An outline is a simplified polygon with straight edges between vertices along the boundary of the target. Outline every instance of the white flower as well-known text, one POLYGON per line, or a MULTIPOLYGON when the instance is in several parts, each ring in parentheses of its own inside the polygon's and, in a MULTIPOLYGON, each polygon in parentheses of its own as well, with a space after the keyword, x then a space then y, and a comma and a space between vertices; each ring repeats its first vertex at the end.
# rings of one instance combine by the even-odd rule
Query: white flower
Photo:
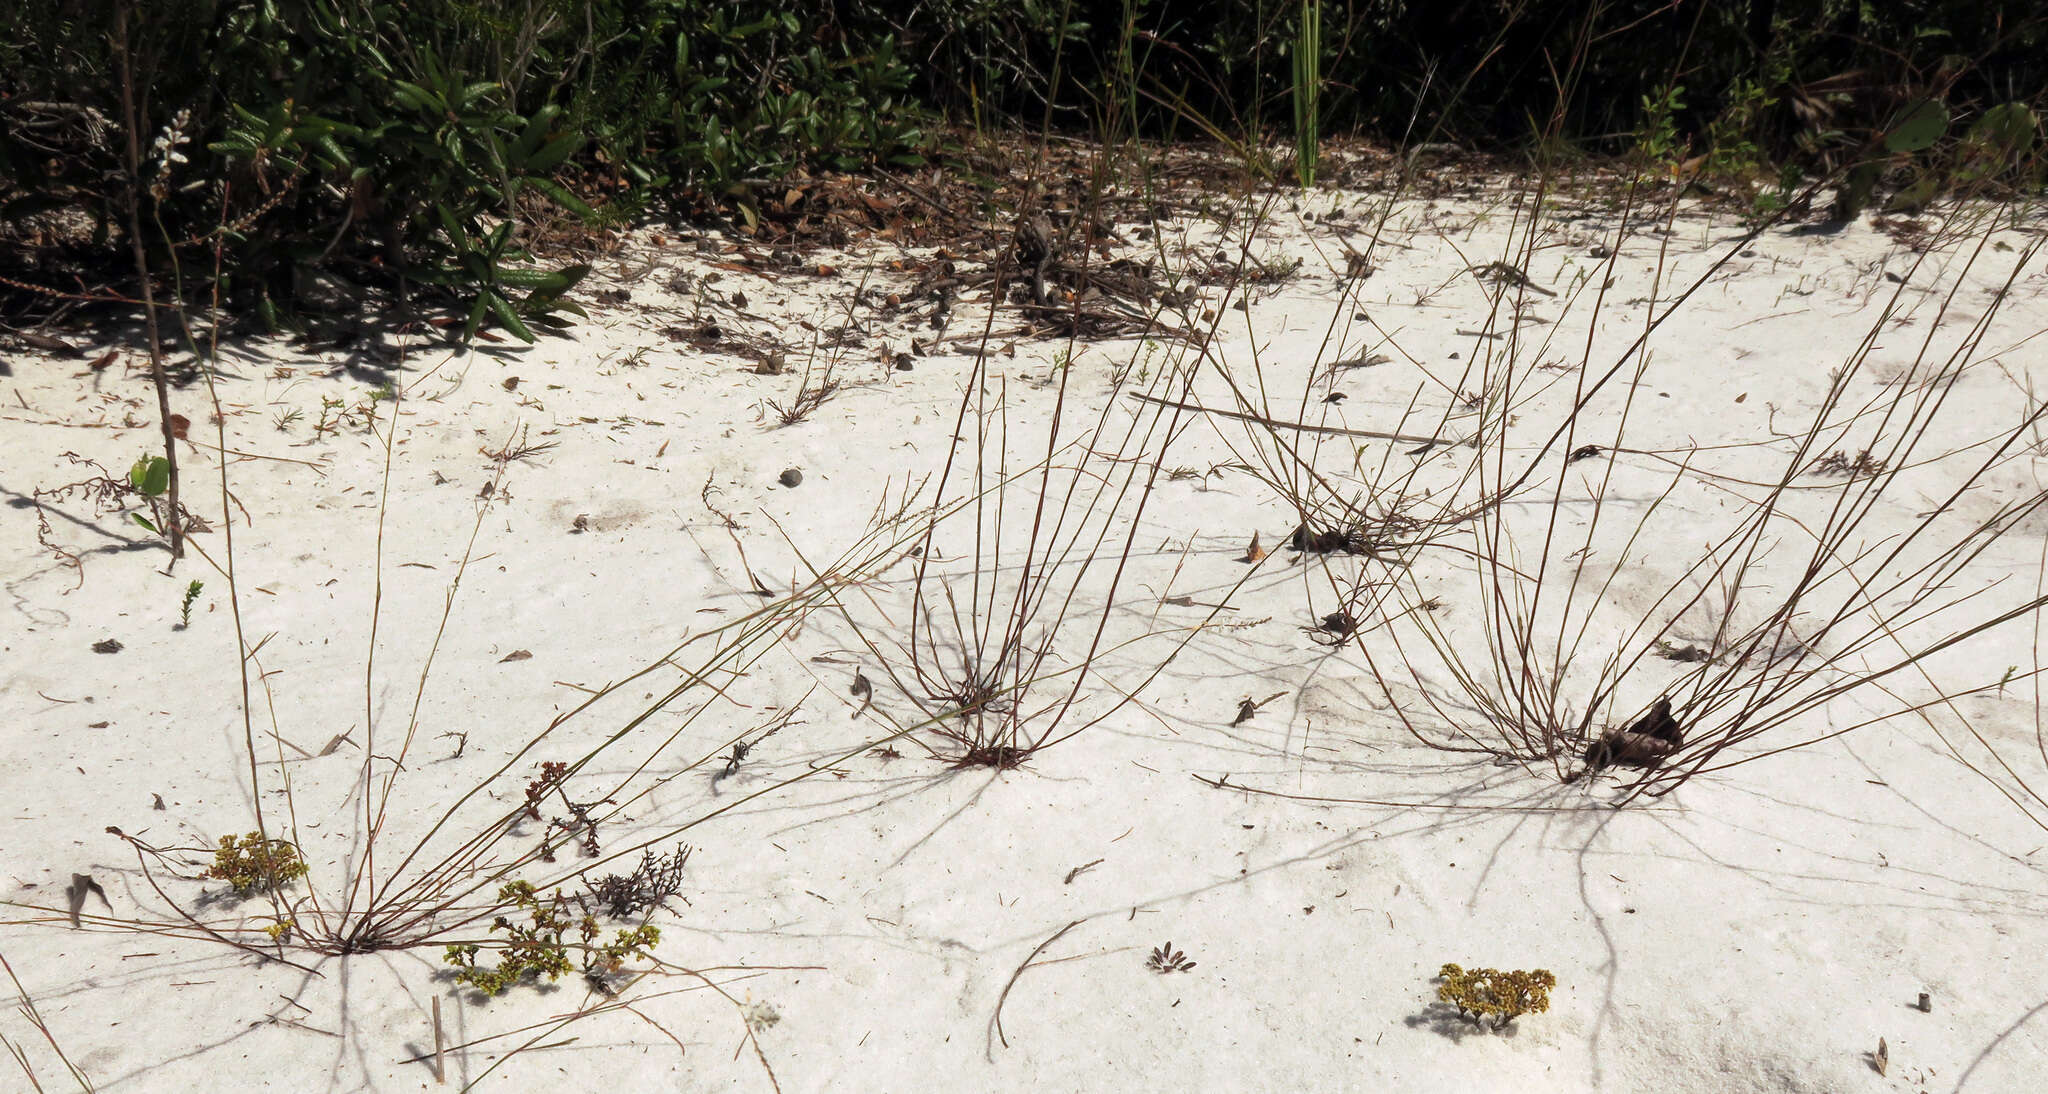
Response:
POLYGON ((173 119, 172 124, 154 138, 151 144, 151 157, 157 164, 156 174, 161 177, 167 174, 172 165, 189 162, 188 157, 177 149, 191 141, 185 130, 190 123, 190 109, 181 109, 173 119))

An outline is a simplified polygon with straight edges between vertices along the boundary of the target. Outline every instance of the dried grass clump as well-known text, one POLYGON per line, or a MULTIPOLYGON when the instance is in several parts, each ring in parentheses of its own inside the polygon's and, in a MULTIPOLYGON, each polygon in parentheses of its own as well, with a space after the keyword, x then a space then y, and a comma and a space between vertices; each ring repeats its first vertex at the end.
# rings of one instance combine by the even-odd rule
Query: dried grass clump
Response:
MULTIPOLYGON (((1992 632, 2038 614, 2048 596, 2001 597, 2015 535, 2048 506, 2048 489, 2019 481, 2048 405, 2033 399, 1998 421, 1952 396, 1994 356, 1985 336, 2040 251, 2038 240, 2011 247, 1981 305, 1959 303, 1976 264, 1994 259, 2006 219, 1961 209, 1898 283, 1869 332, 1830 375, 1806 419, 1765 439, 1653 449, 1629 437, 1657 417, 1635 400, 1651 375, 1656 333, 1748 240, 1731 244, 1710 269, 1674 294, 1659 285, 1652 298, 1669 301, 1607 365, 1582 361, 1567 401, 1542 400, 1541 356, 1508 343, 1479 355, 1480 387, 1500 393, 1480 408, 1473 437, 1477 450, 1462 530, 1469 564, 1382 569, 1370 599, 1353 598, 1380 613, 1354 632, 1352 644, 1405 729, 1432 747, 1505 756, 1567 780, 1625 766, 1627 796, 1665 793, 1697 774, 1725 769, 2012 681, 1984 675, 1968 652, 1992 632), (1937 302, 1913 361, 1875 372, 1870 353, 1903 310, 1920 265, 1938 261, 1955 288, 1937 302), (1851 695, 1895 704, 1820 732, 1801 728, 1812 716, 1851 695), (1674 542, 1672 527, 1707 528, 1674 542)), ((1527 249, 1542 232, 1534 220, 1515 237, 1527 249)), ((1632 228, 1625 214, 1609 253, 1632 228)))
POLYGON ((1055 368, 1051 386, 1010 385, 985 331, 952 425, 950 446, 902 580, 835 599, 841 615, 872 662, 869 709, 938 758, 962 767, 1016 768, 1039 751, 1098 724, 1128 704, 1225 605, 1229 593, 1205 598, 1208 615, 1190 624, 1159 621, 1157 613, 1133 612, 1125 594, 1143 570, 1157 587, 1172 585, 1180 560, 1155 560, 1138 544, 1156 486, 1171 477, 1167 447, 1188 422, 1183 400, 1196 369, 1185 344, 1146 377, 1136 408, 1108 399, 1099 412, 1076 412, 1069 406, 1074 367, 1055 368), (909 706, 906 712, 885 699, 891 689, 909 706), (924 731, 941 738, 929 744, 913 735, 924 731))
POLYGON ((1527 1013, 1544 1013, 1550 1006, 1549 992, 1557 985, 1554 975, 1546 969, 1504 971, 1488 968, 1467 970, 1454 963, 1446 963, 1439 971, 1438 999, 1456 1007, 1459 1014, 1480 1028, 1503 1030, 1516 1018, 1527 1013))

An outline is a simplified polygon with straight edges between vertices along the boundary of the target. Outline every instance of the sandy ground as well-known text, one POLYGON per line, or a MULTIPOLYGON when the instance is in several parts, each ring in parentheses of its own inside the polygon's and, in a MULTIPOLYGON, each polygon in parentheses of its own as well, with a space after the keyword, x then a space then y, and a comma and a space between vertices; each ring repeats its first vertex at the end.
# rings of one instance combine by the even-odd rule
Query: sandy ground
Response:
MULTIPOLYGON (((1561 785, 1548 769, 1426 748, 1400 726, 1354 648, 1314 641, 1333 590, 1367 562, 1282 551, 1294 517, 1258 478, 1244 422, 1184 415, 1117 588, 1110 651, 1084 690, 1076 725, 1139 681, 1138 699, 1010 771, 950 766, 934 732, 883 741, 919 717, 899 677, 911 558, 880 565, 846 603, 788 626, 714 696, 690 692, 577 777, 593 786, 661 784, 600 831, 607 853, 641 839, 695 847, 680 892, 656 915, 663 965, 609 1008, 558 1029, 540 1023, 608 1003, 574 976, 487 999, 449 980, 439 943, 335 957, 281 947, 301 968, 207 941, 118 929, 109 917, 261 928, 275 908, 198 877, 217 838, 254 827, 227 579, 196 555, 173 566, 151 534, 74 496, 44 502, 58 554, 38 544, 35 493, 128 465, 157 442, 153 393, 132 349, 96 372, 80 360, 9 352, 0 437, 4 585, 0 895, 14 903, 0 945, 55 1037, 101 1091, 434 1089, 432 1001, 440 1001, 451 1089, 530 1041, 479 1088, 878 1090, 2024 1091, 2048 1074, 2048 1007, 2034 963, 2048 943, 2043 830, 1962 759, 2039 773, 2031 682, 1956 702, 1990 747, 1899 717, 1618 809, 1612 775, 1561 785), (1443 963, 1552 971, 1550 1009, 1480 1032, 1435 1000, 1443 963), (148 877, 112 825, 195 866, 148 877), (61 912, 74 873, 100 883, 77 930, 61 912), (736 738, 779 724, 728 777, 719 758, 736 738), (1147 968, 1163 942, 1196 963, 1182 972, 1147 968), (205 582, 182 629, 178 602, 191 579, 205 582), (1243 563, 1254 531, 1273 555, 1243 563)), ((285 892, 335 903, 364 847, 363 752, 382 786, 413 723, 379 842, 383 875, 465 793, 485 816, 514 810, 542 760, 572 759, 662 696, 693 654, 627 685, 529 754, 519 750, 594 690, 660 660, 683 639, 756 610, 856 541, 885 501, 944 467, 987 301, 967 291, 941 335, 915 307, 883 315, 926 255, 872 243, 799 273, 746 269, 747 245, 643 236, 600 266, 591 286, 620 291, 566 336, 459 352, 372 332, 347 350, 261 343, 224 349, 220 378, 243 626, 268 689, 253 692, 266 823, 291 815, 313 875, 285 892), (829 361, 844 386, 803 423, 781 426, 773 409, 829 361), (786 347, 787 372, 691 339, 704 326, 786 347), (488 454, 521 441, 546 448, 501 465, 488 454), (472 553, 436 647, 453 577, 472 553)), ((1875 325, 1871 370, 1904 369, 1928 338, 1960 335, 2039 237, 2019 229, 1923 254, 1865 223, 1831 235, 1770 231, 1744 246, 1739 223, 1697 212, 1621 239, 1610 215, 1557 215, 1528 263, 1521 339, 1531 425, 1569 401, 1572 376, 1617 360, 1682 286, 1704 283, 1649 339, 1628 444, 1671 452, 1792 431, 1875 325)), ((1455 411, 1465 368, 1509 327, 1474 265, 1509 256, 1523 223, 1509 197, 1402 203, 1372 245, 1373 195, 1328 194, 1273 206, 1258 232, 1193 220, 1165 229, 1176 254, 1269 262, 1276 274, 1232 294, 1206 285, 1190 313, 1222 311, 1194 397, 1231 406, 1218 373, 1267 376, 1280 411, 1356 430, 1402 432, 1455 411)), ((999 336, 988 352, 988 389, 1008 407, 1013 471, 1040 457, 1058 399, 1072 431, 1141 414, 1129 392, 1201 357, 1172 337, 1077 342, 999 336)), ((1956 444, 2016 421, 2048 378, 2043 263, 2028 260, 1952 398, 1956 444)), ((1733 501, 1709 490, 1662 511, 1654 549, 1604 559, 1605 572, 1648 589, 1673 580, 1733 501)), ((211 404, 203 383, 174 393, 193 426, 180 454, 204 552, 226 561, 211 404)), ((1455 472, 1473 450, 1324 434, 1318 460, 1350 480, 1391 459, 1455 472)), ((2004 598, 2032 596, 2045 525, 2037 519, 1978 561, 2004 598)), ((1960 671, 2039 666, 2026 621, 1952 657, 1960 671)), ((1104 588, 1101 568, 1079 583, 1076 625, 1047 631, 1066 667, 1085 650, 1104 588)), ((0 1023, 51 1090, 68 1082, 42 1036, 12 1011, 0 1023)), ((1670 467, 1615 455, 1615 505, 1655 495, 1670 467)), ((2040 490, 2038 449, 2010 461, 1973 497, 2040 490)), ((1716 454, 1720 473, 1769 478, 1785 450, 1759 445, 1716 454)), ((1816 711, 1786 739, 1854 724, 1883 696, 1816 711)), ((1546 474, 1583 493, 1599 460, 1546 474)), ((577 868, 564 858, 516 875, 539 881, 577 868)), ((1904 522, 1934 487, 1876 517, 1904 522)))

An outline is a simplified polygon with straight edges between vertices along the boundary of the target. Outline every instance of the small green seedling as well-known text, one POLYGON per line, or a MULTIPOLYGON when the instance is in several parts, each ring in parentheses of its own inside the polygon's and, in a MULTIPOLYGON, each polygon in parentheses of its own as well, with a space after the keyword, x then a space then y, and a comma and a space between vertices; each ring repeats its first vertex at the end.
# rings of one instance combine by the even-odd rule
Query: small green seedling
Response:
MULTIPOLYGON (((170 478, 170 464, 164 456, 146 456, 138 459, 131 469, 128 476, 129 485, 139 494, 152 501, 163 496, 168 490, 170 478)), ((154 522, 138 513, 130 515, 134 522, 153 533, 162 533, 154 522)))
POLYGON ((340 398, 322 395, 320 416, 312 428, 316 436, 323 436, 339 430, 342 421, 345 404, 340 398))
POLYGON ((1488 1028, 1488 1018, 1492 1020, 1491 1029, 1502 1030, 1515 1018, 1525 1013, 1542 1013, 1549 1008, 1549 990, 1555 987, 1555 977, 1547 970, 1503 972, 1495 969, 1466 970, 1454 963, 1446 963, 1439 971, 1438 999, 1456 1007, 1460 1015, 1481 1028, 1488 1028))
POLYGON ((189 627, 192 608, 203 589, 203 582, 195 579, 189 583, 183 595, 180 611, 180 617, 179 630, 189 627))
POLYGON ((211 879, 228 881, 238 895, 246 896, 260 891, 274 891, 307 874, 307 868, 296 846, 284 840, 266 839, 258 832, 251 832, 242 837, 224 836, 220 838, 214 862, 204 876, 211 879))

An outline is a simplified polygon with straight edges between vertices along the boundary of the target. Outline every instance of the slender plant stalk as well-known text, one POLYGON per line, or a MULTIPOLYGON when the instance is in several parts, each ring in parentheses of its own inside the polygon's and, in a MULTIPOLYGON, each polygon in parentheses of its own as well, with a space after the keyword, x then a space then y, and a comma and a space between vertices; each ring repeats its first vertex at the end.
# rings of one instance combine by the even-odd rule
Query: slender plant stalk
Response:
POLYGON ((1298 184, 1305 189, 1313 186, 1319 159, 1322 37, 1320 0, 1300 0, 1298 32, 1292 46, 1292 99, 1296 148, 1295 172, 1298 184))
POLYGON ((143 190, 138 125, 129 37, 130 0, 122 0, 116 5, 113 35, 120 77, 128 184, 125 202, 132 255, 139 282, 150 354, 152 380, 157 397, 161 430, 169 473, 164 533, 169 541, 174 562, 183 556, 184 536, 177 448, 151 273, 142 236, 141 197, 143 190))

